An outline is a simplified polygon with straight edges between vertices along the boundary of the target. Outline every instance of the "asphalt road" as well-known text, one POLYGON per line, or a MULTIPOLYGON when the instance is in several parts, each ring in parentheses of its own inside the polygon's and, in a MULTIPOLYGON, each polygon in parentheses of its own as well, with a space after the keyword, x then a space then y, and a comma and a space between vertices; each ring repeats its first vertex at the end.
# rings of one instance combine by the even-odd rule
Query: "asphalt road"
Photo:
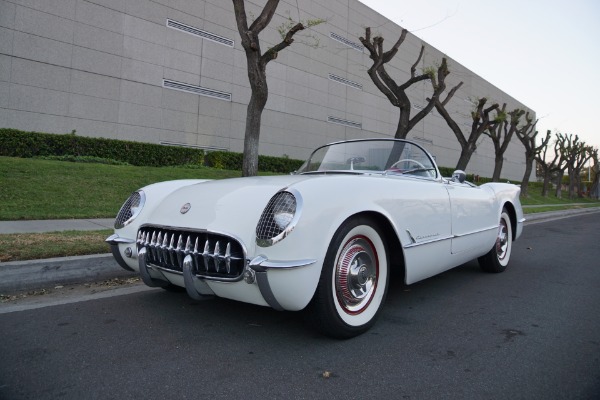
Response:
POLYGON ((0 399, 330 399, 596 399, 600 398, 600 214, 528 225, 521 240, 515 244, 510 268, 503 274, 483 274, 474 262, 406 288, 401 282, 392 282, 382 316, 374 328, 362 336, 342 342, 317 335, 304 324, 301 313, 288 313, 224 300, 192 301, 187 295, 137 287, 128 295, 118 290, 104 298, 80 302, 73 294, 64 304, 0 314, 0 399))

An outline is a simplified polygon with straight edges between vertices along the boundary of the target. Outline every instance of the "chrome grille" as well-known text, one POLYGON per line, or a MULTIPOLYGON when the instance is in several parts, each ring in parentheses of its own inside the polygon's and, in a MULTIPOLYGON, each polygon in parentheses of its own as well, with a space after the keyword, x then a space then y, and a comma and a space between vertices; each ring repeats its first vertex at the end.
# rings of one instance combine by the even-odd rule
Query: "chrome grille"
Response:
POLYGON ((230 236, 205 231, 185 230, 155 226, 144 226, 139 229, 137 236, 137 245, 138 251, 144 246, 147 250, 147 263, 152 266, 181 274, 183 270, 183 260, 188 255, 192 256, 195 274, 199 277, 218 280, 241 280, 245 265, 245 251, 240 242, 230 236))

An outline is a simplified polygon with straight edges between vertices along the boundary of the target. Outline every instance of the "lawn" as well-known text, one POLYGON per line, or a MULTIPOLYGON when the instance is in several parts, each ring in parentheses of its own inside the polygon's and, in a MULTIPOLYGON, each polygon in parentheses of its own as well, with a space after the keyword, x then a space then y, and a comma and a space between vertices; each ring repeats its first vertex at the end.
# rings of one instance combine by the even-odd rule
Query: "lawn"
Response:
POLYGON ((114 217, 131 192, 150 183, 176 179, 218 179, 242 176, 240 172, 200 167, 195 168, 177 167, 143 167, 99 164, 95 163, 77 163, 62 161, 0 157, 0 220, 18 220, 88 218, 103 218, 114 217))

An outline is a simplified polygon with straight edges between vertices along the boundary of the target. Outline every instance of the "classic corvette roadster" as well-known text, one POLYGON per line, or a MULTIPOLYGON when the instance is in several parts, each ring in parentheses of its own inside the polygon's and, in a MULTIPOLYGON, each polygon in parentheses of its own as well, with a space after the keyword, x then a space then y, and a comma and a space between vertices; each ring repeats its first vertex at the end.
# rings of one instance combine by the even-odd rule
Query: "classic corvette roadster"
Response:
POLYGON ((442 178, 431 154, 417 144, 408 141, 389 139, 366 139, 332 143, 316 149, 299 170, 292 175, 214 180, 178 180, 152 184, 134 192, 121 208, 115 222, 115 233, 107 239, 116 260, 124 269, 137 271, 146 285, 168 289, 184 288, 191 297, 217 296, 289 311, 304 310, 317 329, 330 336, 348 338, 363 333, 373 325, 384 303, 391 270, 397 270, 409 285, 477 258, 484 271, 503 272, 509 263, 512 243, 521 235, 524 219, 519 199, 520 187, 511 184, 489 183, 477 186, 465 181, 465 173, 457 170, 451 178, 442 178))

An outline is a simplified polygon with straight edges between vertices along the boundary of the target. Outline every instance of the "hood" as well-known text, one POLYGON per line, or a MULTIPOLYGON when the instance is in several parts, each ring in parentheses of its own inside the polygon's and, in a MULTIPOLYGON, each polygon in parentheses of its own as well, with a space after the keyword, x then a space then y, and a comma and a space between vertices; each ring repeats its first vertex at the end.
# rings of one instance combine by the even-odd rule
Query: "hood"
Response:
POLYGON ((239 235, 249 231, 253 233, 261 214, 271 197, 280 190, 302 181, 311 178, 306 176, 293 175, 279 176, 237 178, 203 182, 179 188, 166 196, 154 209, 148 219, 148 223, 168 226, 197 229, 207 229, 212 231, 239 235), (183 206, 189 203, 189 210, 183 214, 183 206))

